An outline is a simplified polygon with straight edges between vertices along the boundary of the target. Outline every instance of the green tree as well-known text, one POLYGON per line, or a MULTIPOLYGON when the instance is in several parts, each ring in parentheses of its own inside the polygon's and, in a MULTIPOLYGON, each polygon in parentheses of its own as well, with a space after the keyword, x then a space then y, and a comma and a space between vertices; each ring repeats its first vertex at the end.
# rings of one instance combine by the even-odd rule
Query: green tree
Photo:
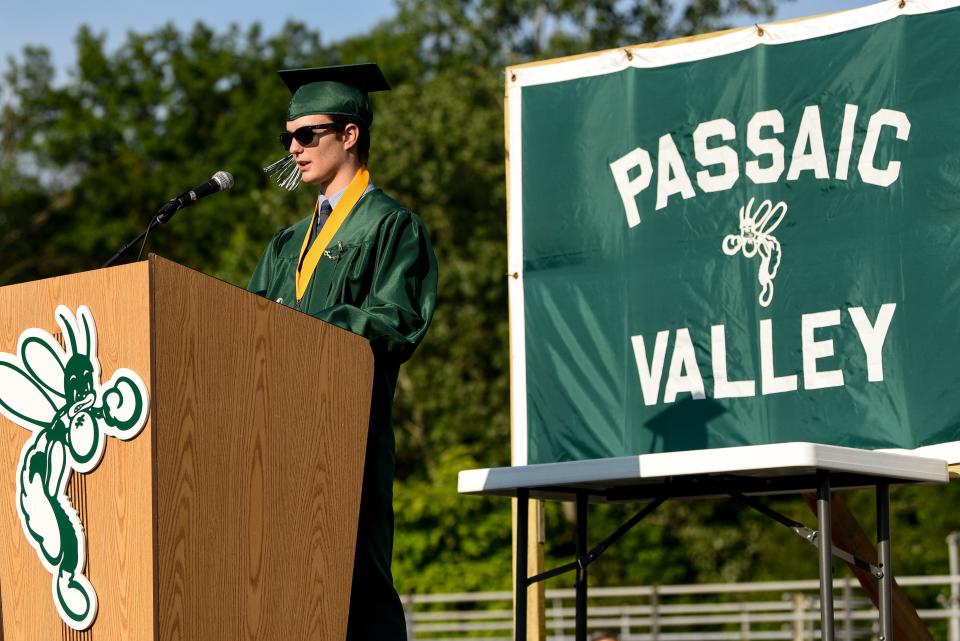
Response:
POLYGON ((98 266, 124 242, 142 229, 161 203, 223 167, 230 167, 241 187, 219 201, 203 203, 152 235, 150 248, 191 266, 238 282, 249 270, 263 238, 274 231, 293 198, 272 191, 258 167, 283 151, 269 140, 281 129, 286 92, 274 75, 276 67, 323 63, 330 60, 316 33, 289 23, 279 35, 265 39, 257 25, 244 32, 235 27, 220 35, 199 23, 187 34, 169 25, 146 35, 131 34, 115 52, 105 51, 105 36, 81 27, 77 35, 77 63, 65 83, 57 84, 46 51, 27 48, 22 61, 12 60, 4 76, 5 94, 0 145, 0 162, 5 178, 0 198, 4 222, 0 245, 19 259, 4 271, 5 281, 25 280, 98 266), (22 235, 35 229, 37 242, 24 242, 22 235), (24 206, 24 200, 43 202, 42 206, 24 206))
MULTIPOLYGON (((401 590, 431 591, 506 588, 510 581, 509 501, 456 496, 455 481, 459 469, 509 464, 507 304, 502 65, 714 29, 736 12, 768 13, 770 3, 698 0, 677 8, 663 2, 503 2, 499 0, 401 0, 397 17, 353 38, 325 44, 318 33, 293 22, 271 37, 256 26, 217 33, 201 23, 184 33, 170 25, 145 34, 129 34, 116 50, 107 50, 105 36, 82 28, 77 35, 78 64, 58 83, 47 51, 30 47, 6 66, 0 91, 0 284, 98 267, 121 243, 140 231, 161 202, 224 167, 237 176, 232 192, 198 204, 151 234, 147 249, 242 286, 271 234, 310 211, 316 194, 304 189, 290 195, 274 187, 258 168, 283 154, 276 141, 289 95, 274 73, 278 68, 379 60, 396 90, 377 97, 371 169, 375 183, 420 213, 431 230, 441 265, 441 303, 428 339, 402 373, 395 405, 398 437, 396 576, 401 590)), ((816 572, 816 553, 791 532, 727 501, 669 502, 615 546, 591 570, 591 580, 604 584, 810 577, 816 572)), ((960 526, 950 506, 959 490, 948 487, 894 489, 895 560, 899 572, 944 572, 947 532, 960 526)), ((552 503, 547 509, 551 565, 568 559, 574 547, 570 511, 552 503)), ((608 506, 592 513, 592 541, 615 529, 636 506, 608 506)), ((799 500, 765 499, 792 517, 812 525, 810 512, 799 500)), ((850 502, 872 528, 871 498, 855 493, 850 502)))
POLYGON ((774 0, 694 0, 679 7, 669 0, 595 0, 588 2, 573 0, 399 0, 399 20, 422 44, 423 54, 438 66, 446 66, 466 59, 489 69, 536 59, 568 55, 701 33, 726 28, 732 15, 770 17, 774 10, 774 0))

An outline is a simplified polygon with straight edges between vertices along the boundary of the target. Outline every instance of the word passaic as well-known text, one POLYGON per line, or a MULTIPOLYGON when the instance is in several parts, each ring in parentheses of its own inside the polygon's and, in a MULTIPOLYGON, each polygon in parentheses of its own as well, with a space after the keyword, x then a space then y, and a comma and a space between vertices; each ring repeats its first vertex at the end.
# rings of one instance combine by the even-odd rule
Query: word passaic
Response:
MULTIPOLYGON (((846 181, 850 173, 854 148, 854 138, 860 107, 848 103, 844 108, 840 138, 832 148, 837 150, 833 168, 829 166, 820 109, 817 105, 806 106, 798 124, 790 126, 797 131, 790 156, 780 138, 787 124, 781 112, 775 109, 757 112, 746 122, 746 146, 753 156, 742 163, 737 151, 730 145, 742 132, 729 119, 721 118, 699 123, 692 133, 694 156, 701 169, 693 175, 702 193, 728 191, 744 176, 755 184, 778 183, 786 170, 786 181, 796 181, 809 172, 818 180, 833 179, 846 181)), ((628 226, 632 228, 640 224, 642 215, 636 198, 650 187, 656 178, 655 210, 664 209, 677 196, 685 200, 697 196, 691 176, 672 134, 666 133, 658 138, 655 169, 648 149, 639 146, 610 164, 610 169, 622 200, 628 226)), ((856 170, 864 184, 888 188, 900 177, 901 161, 891 159, 883 166, 878 166, 877 153, 885 128, 899 141, 908 141, 911 125, 906 113, 885 108, 875 111, 866 121, 866 133, 856 164, 856 170)))

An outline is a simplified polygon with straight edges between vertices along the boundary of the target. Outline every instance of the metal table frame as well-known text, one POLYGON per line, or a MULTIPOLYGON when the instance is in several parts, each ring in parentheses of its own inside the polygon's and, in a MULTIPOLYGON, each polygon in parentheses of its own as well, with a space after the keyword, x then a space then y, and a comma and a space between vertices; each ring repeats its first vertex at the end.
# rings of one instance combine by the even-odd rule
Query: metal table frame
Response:
POLYGON ((517 497, 515 639, 525 641, 527 630, 527 589, 536 583, 570 571, 576 571, 576 641, 587 640, 587 572, 589 567, 607 548, 668 499, 727 496, 758 511, 788 527, 818 548, 822 640, 834 640, 833 555, 867 570, 879 583, 880 640, 892 640, 892 605, 893 577, 891 557, 889 490, 891 483, 941 483, 949 481, 946 461, 903 454, 868 451, 804 443, 790 443, 650 455, 460 472, 459 492, 517 497), (527 573, 529 498, 572 500, 576 503, 576 546, 574 561, 531 577, 527 573), (831 544, 832 490, 855 487, 874 487, 876 492, 878 565, 871 564, 831 544), (649 500, 646 506, 592 549, 588 548, 588 503, 627 500, 649 500), (817 530, 812 530, 756 502, 753 496, 813 491, 817 493, 817 530))

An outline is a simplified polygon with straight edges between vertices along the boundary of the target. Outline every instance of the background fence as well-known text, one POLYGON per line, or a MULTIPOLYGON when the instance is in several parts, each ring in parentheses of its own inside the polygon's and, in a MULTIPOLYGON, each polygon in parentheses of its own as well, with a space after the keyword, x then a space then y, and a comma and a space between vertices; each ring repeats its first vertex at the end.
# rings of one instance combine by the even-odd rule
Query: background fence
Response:
MULTIPOLYGON (((667 641, 776 640, 805 641, 819 638, 820 609, 817 579, 798 581, 591 588, 588 631, 606 630, 617 633, 621 641, 667 641)), ((405 596, 410 639, 437 641, 472 639, 507 641, 512 638, 512 595, 508 592, 405 596)), ((960 575, 898 577, 935 637, 958 641, 960 575)), ((854 578, 834 580, 836 639, 846 641, 878 638, 877 611, 854 578)), ((546 623, 549 639, 554 641, 573 640, 575 592, 570 588, 546 591, 546 623)))
MULTIPOLYGON (((603 629, 617 634, 621 641, 759 641, 774 640, 805 641, 819 638, 819 585, 816 579, 796 581, 619 587, 595 587, 590 589, 588 630, 592 633, 603 629)), ((513 627, 512 592, 486 592, 453 594, 413 595, 404 596, 410 640, 449 641, 481 638, 487 641, 511 641, 513 627)), ((960 569, 958 565, 958 533, 954 532, 947 539, 950 555, 950 575, 896 577, 902 586, 937 640, 960 641, 960 569)), ((836 639, 846 641, 878 638, 878 612, 854 578, 834 579, 836 639)), ((573 641, 575 591, 570 589, 546 590, 546 627, 550 641, 573 641)))

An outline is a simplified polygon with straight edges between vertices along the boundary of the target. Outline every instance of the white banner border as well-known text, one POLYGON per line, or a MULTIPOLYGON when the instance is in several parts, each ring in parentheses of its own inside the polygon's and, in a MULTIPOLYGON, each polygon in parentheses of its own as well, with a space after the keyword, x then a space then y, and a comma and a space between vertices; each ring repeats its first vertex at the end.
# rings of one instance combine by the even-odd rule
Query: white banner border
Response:
MULTIPOLYGON (((507 67, 506 78, 509 189, 507 194, 508 212, 508 293, 509 305, 511 433, 511 464, 517 466, 528 465, 528 439, 523 254, 522 165, 522 88, 618 72, 630 68, 652 68, 705 59, 742 51, 761 45, 773 46, 822 37, 874 25, 906 15, 917 15, 960 7, 960 0, 903 0, 887 0, 867 7, 793 20, 759 25, 672 41, 613 49, 590 54, 507 67)), ((933 449, 921 448, 916 454, 941 455, 960 462, 960 443, 946 443, 933 449)))

